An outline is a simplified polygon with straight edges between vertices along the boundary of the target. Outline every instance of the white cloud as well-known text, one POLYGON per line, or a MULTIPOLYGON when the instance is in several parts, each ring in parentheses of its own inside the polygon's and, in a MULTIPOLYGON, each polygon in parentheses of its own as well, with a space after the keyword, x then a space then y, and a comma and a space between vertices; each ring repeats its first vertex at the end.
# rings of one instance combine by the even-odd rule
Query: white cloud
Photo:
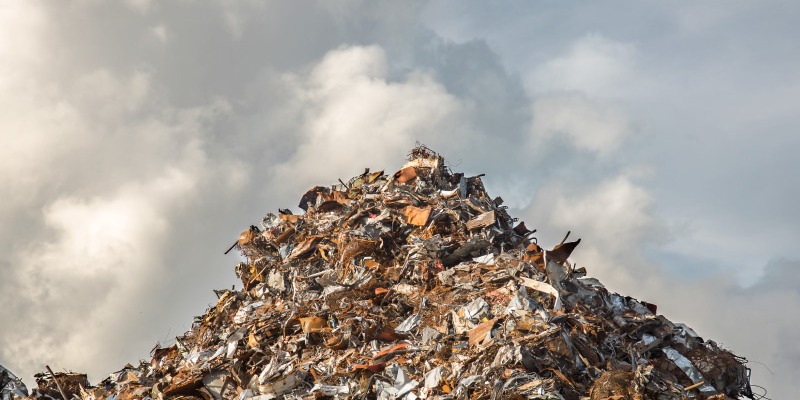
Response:
POLYGON ((0 7, 0 72, 0 83, 7 85, 12 83, 16 80, 24 77, 25 70, 18 67, 31 67, 40 57, 43 37, 42 32, 46 23, 46 17, 43 9, 33 2, 18 1, 16 2, 5 2, 0 7))
POLYGON ((151 28, 152 35, 160 42, 162 43, 166 43, 169 39, 169 33, 165 25, 156 25, 151 28))
POLYGON ((352 176, 360 172, 367 166, 395 166, 401 161, 404 154, 416 140, 433 140, 444 132, 457 132, 464 127, 459 119, 464 117, 462 105, 428 74, 421 72, 412 72, 402 81, 388 81, 386 53, 379 46, 342 48, 331 52, 307 75, 292 75, 284 78, 291 86, 292 97, 299 100, 293 104, 301 111, 302 119, 297 127, 300 145, 288 160, 276 166, 273 176, 276 181, 292 176, 291 184, 281 186, 295 195, 314 185, 352 176))
POLYGON ((16 301, 25 302, 32 314, 15 314, 15 310, 2 310, 3 320, 16 322, 3 330, 3 357, 17 360, 26 370, 39 368, 41 363, 74 360, 76 366, 94 371, 99 363, 105 368, 114 368, 113 362, 119 362, 120 355, 136 356, 128 349, 115 356, 103 355, 103 344, 115 343, 113 332, 120 327, 130 325, 131 304, 139 301, 166 267, 160 257, 169 234, 174 234, 175 227, 170 224, 171 215, 180 204, 181 198, 192 194, 195 183, 191 177, 179 170, 171 170, 149 182, 125 185, 114 193, 90 198, 64 197, 56 199, 42 211, 45 231, 52 239, 34 243, 18 252, 13 262, 12 280, 18 288, 16 301))
POLYGON ((21 43, 30 43, 37 51, 12 46, 0 65, 0 132, 4 145, 0 147, 0 178, 4 183, 4 201, 0 209, 2 247, 0 288, 7 298, 0 312, 0 320, 14 322, 0 324, 0 360, 27 378, 47 363, 83 369, 97 377, 145 354, 152 342, 154 328, 137 311, 154 315, 161 297, 150 292, 169 282, 173 273, 167 268, 168 246, 186 207, 196 204, 193 199, 212 190, 236 192, 248 178, 236 160, 218 159, 211 163, 208 156, 209 126, 230 110, 225 101, 213 101, 198 107, 176 108, 165 101, 154 87, 152 71, 142 68, 120 71, 97 67, 66 75, 46 66, 58 43, 37 40, 52 25, 47 19, 52 15, 32 9, 0 7, 2 18, 14 21, 21 43))
POLYGON ((543 96, 537 99, 533 104, 533 121, 531 130, 535 147, 546 146, 546 140, 555 136, 566 136, 578 148, 606 155, 619 147, 622 141, 630 133, 630 122, 625 114, 616 107, 590 101, 583 96, 562 94, 543 96))
POLYGON ((589 34, 575 41, 566 52, 536 67, 528 78, 532 90, 539 93, 557 91, 575 91, 595 97, 606 98, 618 96, 635 83, 636 48, 630 44, 614 41, 606 38, 599 34, 589 34))
POLYGON ((328 53, 314 68, 310 77, 311 84, 318 87, 321 92, 328 92, 337 90, 348 91, 353 83, 359 81, 365 81, 386 80, 388 70, 385 51, 380 46, 370 46, 368 47, 345 47, 328 53))
POLYGON ((209 160, 204 137, 207 123, 224 114, 224 105, 177 110, 169 107, 141 121, 130 116, 160 102, 144 92, 137 94, 138 78, 122 79, 104 74, 91 75, 75 84, 88 90, 61 101, 78 124, 40 124, 41 116, 28 112, 19 114, 12 120, 43 129, 37 142, 23 142, 17 164, 23 168, 39 162, 37 179, 19 179, 15 188, 26 189, 9 193, 0 214, 13 221, 18 230, 3 230, 3 235, 14 238, 0 259, 4 280, 0 284, 4 293, 13 293, 13 299, 0 312, 0 320, 15 322, 0 326, 0 359, 14 361, 15 367, 28 376, 48 363, 82 369, 97 377, 145 354, 158 328, 145 322, 170 309, 155 311, 163 307, 166 285, 185 268, 169 265, 170 244, 179 240, 186 211, 199 205, 196 199, 214 193, 218 200, 240 191, 249 178, 236 160, 209 160), (126 82, 119 87, 131 94, 132 101, 117 101, 118 90, 108 90, 107 82, 126 82), (48 135, 62 135, 67 146, 62 147, 48 135), (38 213, 30 209, 34 204, 42 207, 38 213))

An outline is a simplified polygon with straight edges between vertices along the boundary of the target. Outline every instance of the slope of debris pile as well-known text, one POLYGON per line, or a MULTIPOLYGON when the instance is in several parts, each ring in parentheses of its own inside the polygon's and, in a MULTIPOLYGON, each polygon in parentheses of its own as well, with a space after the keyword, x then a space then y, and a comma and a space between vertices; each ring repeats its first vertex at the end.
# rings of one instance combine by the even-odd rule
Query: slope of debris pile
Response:
MULTIPOLYGON (((94 387, 86 385, 57 385, 67 374, 44 375, 33 395, 43 398, 79 397, 97 399, 308 399, 327 398, 392 399, 721 399, 750 397, 749 372, 742 359, 697 335, 691 328, 656 314, 656 306, 611 292, 567 260, 580 241, 564 241, 548 251, 538 246, 531 230, 508 214, 501 198, 490 198, 479 176, 470 177, 448 170, 442 157, 425 147, 416 147, 397 174, 367 171, 339 185, 314 187, 301 197, 302 216, 284 210, 264 217, 261 228, 252 225, 235 244, 248 261, 235 266, 244 290, 217 290, 218 299, 173 346, 154 348, 151 361, 125 367, 94 387)), ((16 399, 18 384, 1 394, 16 399)))

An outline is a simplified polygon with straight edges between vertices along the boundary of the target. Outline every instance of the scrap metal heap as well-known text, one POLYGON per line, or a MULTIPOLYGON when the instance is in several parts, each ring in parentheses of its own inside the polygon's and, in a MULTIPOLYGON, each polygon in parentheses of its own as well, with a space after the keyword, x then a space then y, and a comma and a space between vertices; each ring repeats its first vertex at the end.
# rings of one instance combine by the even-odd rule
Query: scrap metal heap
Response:
MULTIPOLYGON (((529 229, 508 214, 500 198, 489 198, 480 177, 450 172, 441 156, 424 147, 416 147, 398 173, 368 172, 331 187, 316 186, 301 197, 302 216, 284 210, 264 217, 261 228, 252 225, 235 244, 248 261, 235 266, 244 290, 215 290, 219 298, 173 346, 154 348, 151 362, 123 368, 95 387, 71 387, 66 395, 86 398, 243 399, 306 399, 329 398, 393 399, 722 399, 752 397, 745 360, 698 336, 691 328, 656 314, 656 306, 611 292, 567 260, 580 241, 564 241, 549 251, 538 246, 529 229)), ((58 392, 44 386, 34 395, 59 399, 58 392)))

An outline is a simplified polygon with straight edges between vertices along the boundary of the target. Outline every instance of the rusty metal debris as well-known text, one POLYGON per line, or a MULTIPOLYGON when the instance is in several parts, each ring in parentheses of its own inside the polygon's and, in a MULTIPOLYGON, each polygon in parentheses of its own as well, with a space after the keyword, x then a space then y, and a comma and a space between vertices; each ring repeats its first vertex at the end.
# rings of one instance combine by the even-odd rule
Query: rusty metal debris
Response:
POLYGON ((55 373, 47 366, 47 373, 40 373, 35 375, 37 386, 33 391, 33 396, 37 398, 49 398, 61 400, 67 400, 76 397, 84 397, 83 394, 91 387, 86 374, 71 372, 61 372, 55 373))
MULTIPOLYGON (((395 175, 367 171, 339 185, 312 188, 300 198, 301 216, 283 210, 261 220, 262 230, 252 225, 235 243, 247 260, 235 268, 244 290, 217 290, 218 300, 171 346, 153 348, 151 361, 123 368, 94 387, 61 373, 67 395, 96 399, 357 399, 715 399, 752 397, 745 360, 700 337, 690 329, 654 313, 656 306, 611 292, 567 261, 580 241, 562 242, 548 251, 537 244, 532 231, 509 215, 500 198, 491 199, 480 178, 450 171, 439 154, 418 145, 395 175)), ((43 376, 35 395, 40 398, 60 398, 43 376)), ((13 387, 1 393, 20 397, 13 387)))

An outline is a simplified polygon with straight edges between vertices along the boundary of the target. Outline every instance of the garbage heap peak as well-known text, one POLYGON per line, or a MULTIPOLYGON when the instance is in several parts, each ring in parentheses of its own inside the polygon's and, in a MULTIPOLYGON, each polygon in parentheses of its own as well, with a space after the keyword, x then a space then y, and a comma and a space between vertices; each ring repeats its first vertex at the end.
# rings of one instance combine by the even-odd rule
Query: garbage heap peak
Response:
MULTIPOLYGON (((510 216, 500 197, 491 198, 486 191, 480 177, 450 171, 441 155, 421 145, 412 149, 407 162, 394 174, 368 170, 338 185, 313 187, 300 198, 301 215, 282 209, 244 231, 234 245, 247 260, 234 267, 243 289, 215 291, 219 298, 173 345, 153 348, 151 361, 125 367, 94 387, 81 387, 69 394, 87 398, 276 399, 358 398, 363 399, 722 399, 752 397, 745 360, 698 336, 691 328, 657 314, 657 306, 609 291, 582 268, 574 268, 568 259, 580 241, 563 241, 551 249, 542 248, 527 225, 510 216)), ((40 382, 40 396, 58 397, 51 380, 40 382)))

